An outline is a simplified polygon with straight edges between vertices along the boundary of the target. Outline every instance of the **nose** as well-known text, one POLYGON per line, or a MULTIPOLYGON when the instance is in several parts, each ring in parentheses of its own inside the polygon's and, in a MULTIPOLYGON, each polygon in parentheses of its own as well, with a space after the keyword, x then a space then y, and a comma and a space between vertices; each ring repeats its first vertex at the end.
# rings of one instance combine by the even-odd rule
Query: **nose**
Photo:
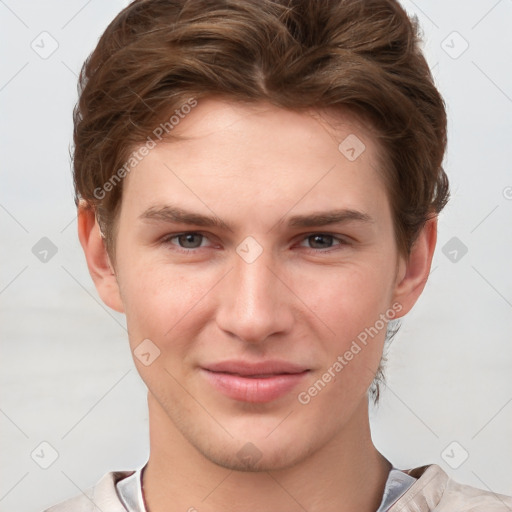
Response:
POLYGON ((285 284, 286 280, 274 263, 269 251, 264 251, 255 261, 249 262, 234 253, 233 263, 234 267, 223 281, 223 287, 217 313, 217 325, 224 331, 248 343, 261 343, 272 335, 289 333, 293 324, 293 294, 285 284))

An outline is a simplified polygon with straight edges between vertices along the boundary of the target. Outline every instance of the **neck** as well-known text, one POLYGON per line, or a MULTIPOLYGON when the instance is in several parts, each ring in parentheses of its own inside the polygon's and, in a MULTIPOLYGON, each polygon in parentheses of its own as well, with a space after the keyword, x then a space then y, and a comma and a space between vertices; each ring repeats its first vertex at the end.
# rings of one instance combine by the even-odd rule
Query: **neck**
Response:
POLYGON ((317 451, 293 466, 281 470, 256 472, 229 470, 210 461, 183 437, 150 393, 148 401, 150 415, 150 456, 143 475, 143 486, 147 512, 165 512, 184 511, 215 512, 221 510, 228 512, 243 509, 248 512, 260 512, 264 510, 323 512, 347 512, 355 510, 362 512, 375 512, 380 504, 391 464, 377 451, 371 439, 367 400, 363 400, 350 422, 332 439, 317 451))

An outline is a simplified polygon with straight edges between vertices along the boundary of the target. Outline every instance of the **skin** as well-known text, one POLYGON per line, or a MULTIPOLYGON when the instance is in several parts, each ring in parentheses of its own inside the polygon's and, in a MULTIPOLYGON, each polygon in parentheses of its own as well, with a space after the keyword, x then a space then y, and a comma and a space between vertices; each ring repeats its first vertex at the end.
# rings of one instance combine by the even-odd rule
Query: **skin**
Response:
POLYGON ((390 464, 372 443, 369 424, 367 391, 381 360, 386 328, 381 329, 306 405, 299 402, 297 395, 311 387, 349 348, 358 335, 398 304, 397 319, 410 311, 426 284, 436 241, 437 219, 428 220, 407 259, 397 251, 389 202, 378 166, 379 147, 370 130, 347 114, 334 117, 326 112, 292 112, 264 103, 245 105, 218 99, 202 100, 174 130, 186 138, 157 145, 125 179, 121 209, 117 223, 115 262, 110 261, 92 211, 83 206, 79 207, 79 235, 91 274, 102 299, 110 307, 126 314, 131 350, 147 338, 159 348, 161 354, 147 367, 134 357, 138 371, 147 386, 150 427, 150 457, 143 476, 145 499, 150 512, 197 510, 202 511, 348 511, 373 512, 379 507, 390 464), (210 385, 199 369, 202 365, 228 359, 260 360, 279 359, 306 366, 310 371, 299 385, 284 396, 266 403, 250 403, 229 398, 210 385), (143 218, 143 212, 172 204, 203 215, 215 215, 230 225, 230 229, 143 218), (305 227, 288 226, 288 217, 349 208, 367 214, 371 220, 305 227), (353 162, 338 150, 338 144, 353 133, 367 146, 364 152, 353 162), (263 251, 249 264, 235 249, 250 235, 263 251), (237 453, 251 442, 257 454, 243 460, 237 453), (200 234, 189 239, 173 236, 192 231, 200 234))

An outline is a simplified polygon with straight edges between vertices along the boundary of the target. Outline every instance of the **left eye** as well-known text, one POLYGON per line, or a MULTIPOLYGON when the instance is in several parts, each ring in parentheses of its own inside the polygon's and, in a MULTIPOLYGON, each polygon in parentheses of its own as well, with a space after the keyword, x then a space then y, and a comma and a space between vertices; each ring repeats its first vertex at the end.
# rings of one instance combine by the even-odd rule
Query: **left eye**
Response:
POLYGON ((333 235, 317 233, 317 234, 308 235, 304 240, 309 242, 313 249, 323 249, 327 248, 332 247, 332 243, 336 241, 340 243, 344 242, 338 238, 333 236, 333 235))
POLYGON ((193 249, 201 247, 201 243, 204 238, 203 234, 192 232, 187 233, 183 233, 169 237, 164 241, 170 242, 174 239, 178 239, 178 244, 172 244, 177 245, 184 249, 193 249))

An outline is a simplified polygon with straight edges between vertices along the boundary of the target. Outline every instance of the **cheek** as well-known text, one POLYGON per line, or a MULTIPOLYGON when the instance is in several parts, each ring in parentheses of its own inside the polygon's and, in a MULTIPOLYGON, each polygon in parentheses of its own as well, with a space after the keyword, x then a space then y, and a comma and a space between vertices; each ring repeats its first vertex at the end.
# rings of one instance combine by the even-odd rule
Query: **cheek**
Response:
POLYGON ((328 271, 324 268, 307 277, 303 274, 295 289, 299 290, 298 294, 317 316, 330 328, 332 336, 336 338, 342 345, 359 334, 362 330, 373 325, 378 318, 387 308, 390 295, 390 278, 382 268, 376 265, 351 265, 346 267, 333 268, 328 271))
POLYGON ((318 338, 322 345, 324 355, 322 371, 315 375, 309 384, 315 387, 310 391, 314 394, 322 391, 323 399, 329 400, 335 397, 335 403, 347 404, 363 396, 374 377, 381 358, 388 323, 381 316, 389 320, 395 315, 389 315, 389 277, 381 266, 366 266, 334 269, 324 277, 308 280, 301 292, 316 315, 330 329, 318 338))
POLYGON ((145 338, 154 339, 157 344, 163 348, 172 341, 174 351, 179 349, 177 338, 189 339, 193 329, 200 326, 199 318, 202 310, 201 299, 214 284, 213 275, 209 279, 204 274, 196 272, 190 269, 185 270, 169 265, 163 265, 155 263, 150 263, 143 265, 134 265, 121 273, 120 285, 129 330, 132 343, 145 338), (189 322, 192 317, 197 321, 189 322))

